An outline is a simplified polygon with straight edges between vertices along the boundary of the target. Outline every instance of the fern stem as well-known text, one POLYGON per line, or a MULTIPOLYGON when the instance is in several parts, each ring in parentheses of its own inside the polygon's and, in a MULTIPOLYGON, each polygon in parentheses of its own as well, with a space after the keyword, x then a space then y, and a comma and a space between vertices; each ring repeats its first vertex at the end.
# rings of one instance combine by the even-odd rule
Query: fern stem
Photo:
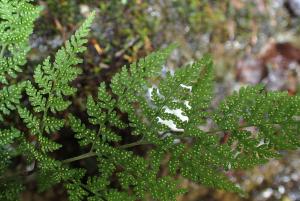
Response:
MULTIPOLYGON (((93 141, 90 149, 90 152, 94 152, 93 151, 95 144, 93 141)), ((99 127, 97 134, 98 138, 99 137, 101 132, 100 131, 101 129, 99 127)))
MULTIPOLYGON (((74 157, 67 159, 62 161, 62 163, 69 163, 80 160, 95 156, 98 155, 94 152, 90 151, 90 152, 74 157)), ((131 143, 119 146, 118 148, 121 149, 131 148, 132 147, 142 145, 152 144, 152 143, 142 140, 141 140, 131 143)), ((224 132, 226 131, 223 129, 212 129, 212 130, 205 132, 211 134, 213 133, 224 132)), ((241 129, 251 127, 255 125, 244 125, 239 127, 236 129, 241 129)), ((280 124, 278 123, 271 123, 274 124, 280 124)), ((180 137, 179 135, 178 137, 180 137)))
POLYGON ((131 143, 120 146, 119 147, 120 149, 124 149, 140 145, 152 144, 146 141, 138 140, 140 141, 138 141, 131 143))
POLYGON ((97 196, 102 198, 102 199, 106 201, 106 200, 103 196, 98 193, 91 190, 90 189, 87 185, 80 183, 79 185, 84 189, 89 192, 97 196))
POLYGON ((7 44, 3 44, 2 47, 0 55, 1 59, 4 55, 4 53, 7 46, 7 44))
MULTIPOLYGON (((74 157, 67 159, 62 161, 62 163, 69 163, 84 159, 91 157, 98 155, 97 154, 91 150, 90 152, 74 157)), ((132 143, 131 143, 119 146, 118 148, 121 149, 131 148, 132 147, 141 145, 152 144, 148 142, 143 140, 140 140, 132 143)), ((225 131, 221 129, 216 129, 206 132, 207 133, 215 133, 225 131)), ((239 127, 239 129, 243 128, 250 127, 249 125, 247 125, 239 127)))
POLYGON ((62 163, 69 163, 80 160, 95 156, 98 155, 94 152, 89 152, 75 157, 69 158, 65 160, 62 161, 62 163))
MULTIPOLYGON (((89 152, 88 152, 84 154, 74 157, 63 160, 62 163, 69 163, 84 159, 92 157, 97 155, 97 153, 91 151, 89 152)), ((119 146, 118 148, 120 149, 124 149, 140 145, 151 144, 151 143, 144 141, 138 140, 140 141, 138 141, 131 143, 119 146)))

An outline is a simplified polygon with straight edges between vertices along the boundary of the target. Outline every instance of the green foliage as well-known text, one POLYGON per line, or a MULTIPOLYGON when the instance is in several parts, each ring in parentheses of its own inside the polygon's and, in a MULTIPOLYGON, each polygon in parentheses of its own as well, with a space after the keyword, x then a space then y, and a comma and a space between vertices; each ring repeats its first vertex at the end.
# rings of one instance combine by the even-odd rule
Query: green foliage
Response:
POLYGON ((2 146, 6 145, 10 143, 16 138, 20 136, 20 132, 17 130, 13 128, 9 129, 3 130, 0 131, 0 146, 2 146))
POLYGON ((17 181, 16 178, 13 180, 11 180, 1 181, 0 186, 0 192, 1 190, 0 199, 3 200, 10 201, 14 201, 19 199, 19 195, 24 189, 21 183, 20 184, 20 179, 18 180, 17 181))
POLYGON ((19 103, 20 103, 21 93, 25 85, 25 82, 22 82, 18 84, 11 84, 13 85, 3 87, 0 91, 0 121, 3 121, 3 115, 8 115, 10 114, 12 110, 14 110, 19 103))
MULTIPOLYGON (((280 156, 280 151, 295 149, 300 146, 298 133, 300 96, 291 96, 283 92, 266 92, 263 86, 246 87, 228 97, 216 108, 212 107, 213 88, 213 64, 210 56, 205 56, 200 60, 177 69, 174 73, 162 68, 169 55, 176 46, 172 45, 132 64, 124 67, 114 75, 110 83, 101 83, 96 97, 88 96, 86 101, 87 119, 79 118, 67 110, 72 103, 69 97, 75 95, 76 89, 70 84, 82 71, 76 66, 82 62, 78 55, 85 50, 86 38, 95 13, 92 13, 74 34, 56 54, 54 58, 47 57, 44 62, 35 68, 32 81, 24 81, 4 86, 0 92, 0 110, 3 124, 0 131, 0 180, 1 200, 18 200, 19 194, 27 187, 23 177, 33 172, 40 192, 62 183, 69 195, 69 200, 76 201, 85 200, 94 201, 98 200, 113 201, 126 200, 130 201, 147 199, 167 201, 174 200, 187 189, 180 189, 180 178, 184 177, 209 187, 242 193, 241 189, 226 176, 226 170, 248 168, 267 162, 271 158, 280 156), (80 150, 83 154, 63 160, 55 153, 64 147, 55 140, 55 135, 62 136, 67 128, 72 131, 80 146, 80 150), (33 168, 14 173, 9 170, 10 161, 17 156, 24 158, 33 168), (84 165, 79 168, 73 167, 70 163, 92 157, 96 158, 92 162, 96 170, 91 174, 84 165), (23 124, 12 122, 4 116, 10 115, 15 108, 23 124), (207 131, 200 128, 207 125, 207 120, 213 120, 217 128, 207 131), (135 147, 145 148, 139 152, 135 147)), ((7 1, 0 1, 8 10, 19 6, 7 1)), ((32 23, 35 17, 31 12, 26 12, 19 16, 29 17, 32 23)), ((21 1, 20 5, 25 5, 35 10, 27 1, 21 1)))
POLYGON ((236 155, 235 156, 230 163, 232 167, 239 168, 252 167, 255 165, 266 162, 269 158, 280 156, 277 150, 295 149, 299 147, 299 137, 297 133, 299 132, 297 117, 299 114, 299 96, 290 96, 285 92, 272 92, 266 93, 263 86, 257 86, 255 87, 248 87, 240 89, 240 91, 235 93, 224 101, 214 115, 215 121, 221 129, 230 132, 231 137, 227 144, 232 146, 231 152, 236 155), (251 128, 250 130, 246 128, 251 128))
POLYGON ((33 30, 33 23, 38 16, 41 9, 38 7, 31 5, 29 0, 24 1, 14 0, 0 0, 0 44, 1 48, 0 63, 0 83, 4 84, 8 84, 7 75, 11 77, 16 77, 18 72, 23 71, 20 67, 26 63, 26 55, 30 48, 28 42, 29 36, 33 30))
POLYGON ((0 118, 1 125, 0 132, 0 156, 1 160, 0 165, 0 193, 1 191, 0 200, 18 200, 20 193, 24 190, 21 178, 8 176, 6 179, 5 175, 9 174, 9 167, 11 160, 15 155, 15 151, 12 145, 16 140, 22 136, 21 132, 17 129, 13 127, 17 125, 10 125, 5 128, 7 124, 6 116, 10 115, 16 108, 20 104, 20 100, 22 96, 22 92, 27 82, 21 82, 15 83, 14 78, 16 78, 18 73, 22 71, 21 67, 26 63, 26 53, 30 50, 28 41, 33 29, 33 23, 38 16, 41 9, 29 3, 29 1, 7 0, 0 0, 0 45, 1 49, 0 54, 0 118))
POLYGON ((82 70, 74 66, 78 64, 82 61, 76 55, 86 49, 82 46, 88 41, 84 38, 87 36, 89 27, 94 15, 93 13, 82 25, 70 39, 57 53, 53 65, 50 61, 49 56, 43 63, 43 65, 39 65, 34 72, 34 80, 38 87, 34 87, 33 83, 28 83, 26 87, 26 93, 33 108, 34 113, 25 108, 19 107, 18 112, 29 130, 31 135, 38 135, 38 142, 42 151, 45 152, 53 151, 59 149, 61 146, 44 136, 44 131, 48 134, 54 133, 60 130, 64 125, 64 121, 53 116, 49 113, 56 113, 65 110, 70 105, 69 101, 64 99, 64 96, 68 96, 72 95, 77 91, 70 84, 82 70))

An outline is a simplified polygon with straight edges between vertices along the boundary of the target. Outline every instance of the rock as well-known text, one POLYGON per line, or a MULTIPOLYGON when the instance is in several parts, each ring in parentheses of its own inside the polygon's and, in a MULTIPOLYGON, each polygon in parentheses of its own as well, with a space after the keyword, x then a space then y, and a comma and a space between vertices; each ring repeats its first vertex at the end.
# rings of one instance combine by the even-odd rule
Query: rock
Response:
POLYGON ((287 0, 284 5, 285 5, 285 6, 289 12, 292 17, 300 17, 300 0, 287 0))

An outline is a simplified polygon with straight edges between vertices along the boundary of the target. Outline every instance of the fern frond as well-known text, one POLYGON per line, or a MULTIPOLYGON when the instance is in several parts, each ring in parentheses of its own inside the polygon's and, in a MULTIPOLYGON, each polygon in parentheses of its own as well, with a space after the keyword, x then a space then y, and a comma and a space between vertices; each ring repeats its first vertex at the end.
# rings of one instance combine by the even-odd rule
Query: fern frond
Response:
POLYGON ((33 23, 39 15, 41 8, 28 3, 30 1, 7 0, 2 0, 0 1, 1 25, 0 23, 1 36, 0 43, 2 44, 6 43, 11 44, 22 42, 28 40, 28 36, 32 33, 33 27, 33 23))
POLYGON ((124 129, 126 126, 119 118, 115 110, 115 101, 106 91, 104 83, 103 82, 98 89, 98 95, 97 104, 90 95, 88 98, 87 103, 87 112, 89 116, 89 121, 90 123, 95 125, 99 125, 100 127, 98 132, 101 133, 102 137, 103 140, 112 141, 116 141, 116 142, 121 140, 121 137, 116 134, 112 129, 108 128, 105 126, 108 122, 113 126, 120 129, 124 129))
POLYGON ((10 114, 12 110, 14 110, 19 103, 20 103, 21 95, 23 89, 25 85, 25 82, 21 82, 21 83, 8 86, 9 87, 2 87, 4 88, 0 90, 0 121, 3 121, 3 115, 8 115, 10 114))
POLYGON ((16 138, 20 136, 20 131, 14 128, 12 128, 8 129, 0 130, 0 147, 1 147, 5 145, 9 144, 16 138))
POLYGON ((29 82, 27 85, 26 90, 26 92, 29 97, 30 102, 32 105, 35 112, 43 112, 46 107, 46 98, 42 96, 44 95, 41 93, 29 82))
POLYGON ((52 83, 54 79, 55 81, 55 77, 53 77, 55 74, 55 72, 50 61, 50 57, 47 57, 43 62, 43 64, 36 67, 34 71, 34 77, 35 83, 37 83, 39 87, 41 95, 42 94, 48 94, 50 93, 52 88, 52 83))
POLYGON ((26 63, 26 53, 30 50, 29 43, 29 37, 32 32, 33 28, 33 24, 36 19, 39 15, 41 8, 33 5, 28 2, 30 1, 8 0, 0 0, 0 44, 1 48, 0 65, 0 83, 8 84, 7 75, 11 77, 16 77, 18 72, 22 72, 21 66, 26 63), (6 54, 7 51, 10 54, 6 54))
POLYGON ((71 129, 76 133, 74 137, 78 139, 81 146, 84 146, 89 144, 95 142, 97 134, 96 133, 96 132, 90 129, 86 128, 86 127, 80 120, 76 118, 72 115, 69 115, 69 122, 71 129))
POLYGON ((44 168, 39 171, 38 180, 38 188, 40 192, 42 192, 48 189, 54 185, 59 183, 61 182, 72 183, 76 183, 80 181, 84 175, 85 171, 81 169, 72 169, 64 167, 58 165, 56 166, 49 166, 48 168, 44 168))
POLYGON ((83 71, 75 66, 83 61, 77 57, 77 54, 82 53, 85 49, 84 44, 88 41, 85 39, 88 34, 90 26, 94 18, 95 14, 96 13, 92 13, 88 18, 75 33, 66 43, 64 48, 59 49, 55 56, 55 61, 53 65, 54 71, 52 83, 52 91, 58 96, 63 95, 68 96, 73 95, 77 90, 68 84, 72 81, 83 71))
POLYGON ((85 48, 83 45, 88 41, 84 38, 88 35, 89 27, 94 17, 94 12, 89 17, 76 32, 71 38, 71 39, 66 42, 65 47, 63 47, 57 52, 55 56, 55 60, 53 64, 50 63, 50 58, 48 57, 43 63, 43 65, 39 65, 34 72, 34 78, 40 89, 36 89, 29 85, 28 90, 32 93, 28 94, 32 100, 31 102, 35 108, 36 112, 40 111, 39 107, 36 108, 36 105, 40 104, 41 108, 49 108, 53 112, 65 110, 70 104, 70 101, 64 100, 63 96, 68 96, 73 95, 77 90, 71 86, 70 87, 70 82, 74 80, 82 70, 76 67, 77 64, 81 63, 81 59, 78 58, 77 54, 85 50, 85 48), (43 95, 48 95, 48 99, 44 101, 45 99, 43 95), (47 106, 43 105, 47 104, 47 106))
MULTIPOLYGON (((145 98, 148 88, 150 84, 147 80, 160 77, 163 65, 171 52, 176 46, 173 45, 160 51, 151 54, 145 58, 140 60, 137 62, 130 65, 130 69, 123 67, 120 72, 115 75, 112 79, 110 86, 113 92, 117 97, 116 103, 116 107, 122 112, 127 113, 130 122, 130 126, 134 128, 133 130, 133 134, 138 135, 145 134, 148 132, 145 125, 137 115, 135 108, 133 103, 139 103, 142 107, 147 104, 145 98)), ((107 96, 103 94, 103 97, 107 96)), ((99 92, 101 93, 102 88, 99 92)))
POLYGON ((42 135, 39 135, 38 137, 38 141, 41 146, 41 150, 43 153, 52 152, 61 148, 62 146, 62 145, 57 143, 50 139, 49 139, 46 137, 42 135))
POLYGON ((51 134, 49 133, 54 133, 61 129, 64 125, 64 120, 58 119, 54 117, 47 116, 45 119, 44 124, 46 133, 51 134))
POLYGON ((298 96, 290 96, 285 92, 265 92, 263 86, 243 88, 226 98, 220 105, 214 116, 214 119, 218 126, 230 134, 229 145, 237 144, 232 151, 236 157, 232 161, 232 166, 238 167, 249 167, 266 162, 269 158, 278 157, 280 149, 281 150, 295 149, 300 146, 300 139, 298 135, 299 130, 298 126, 299 122, 297 118, 300 112, 299 108, 300 100, 298 96))
MULTIPOLYGON (((0 82, 4 87, 0 89, 0 121, 3 122, 3 116, 9 114, 20 105, 21 93, 27 82, 20 82, 17 84, 9 84, 9 80, 12 78, 16 78, 18 73, 22 71, 22 67, 26 62, 26 57, 27 53, 30 49, 29 42, 29 37, 32 32, 34 22, 38 16, 41 9, 29 3, 29 1, 9 0, 0 0, 0 76, 0 82)), ((7 179, 0 179, 0 192, 1 190, 0 200, 14 201, 19 199, 20 194, 24 189, 20 177, 12 177, 7 179)), ((9 155, 5 158, 3 152, 13 152, 10 150, 2 150, 3 145, 6 145, 13 142, 21 136, 21 132, 14 128, 4 129, 0 131, 1 166, 5 165, 9 164, 10 157, 9 155)), ((2 166, 0 170, 2 176, 2 166)))
POLYGON ((26 125, 30 130, 32 135, 37 135, 39 146, 42 152, 51 152, 60 148, 62 146, 54 142, 44 135, 44 131, 48 134, 56 132, 63 127, 64 121, 50 115, 50 112, 54 113, 65 110, 70 105, 70 101, 65 100, 64 96, 74 94, 75 90, 69 83, 74 80, 81 71, 81 70, 74 66, 78 64, 82 61, 78 58, 77 54, 82 52, 85 48, 83 46, 87 41, 85 38, 88 33, 89 27, 94 17, 94 13, 92 13, 88 19, 87 19, 66 44, 66 45, 59 50, 55 56, 55 60, 53 64, 50 61, 50 57, 46 58, 42 65, 39 65, 34 72, 34 80, 37 85, 37 87, 32 83, 29 82, 26 87, 26 92, 35 113, 31 113, 28 109, 20 107, 18 110, 21 117, 26 125))
POLYGON ((31 113, 27 108, 23 107, 18 107, 18 112, 21 118, 24 122, 25 123, 27 128, 30 129, 30 134, 33 135, 39 135, 40 133, 40 120, 31 113))
POLYGON ((241 89, 227 98, 216 108, 211 106, 213 94, 213 64, 210 56, 205 56, 200 60, 182 67, 173 72, 163 73, 163 66, 168 56, 175 46, 171 46, 148 56, 128 66, 124 66, 112 79, 110 84, 101 83, 96 97, 88 96, 86 106, 88 119, 78 118, 68 113, 67 123, 79 143, 81 151, 88 148, 89 152, 59 161, 55 151, 63 147, 50 135, 63 129, 66 121, 60 118, 71 104, 69 98, 75 94, 76 90, 72 83, 82 71, 77 65, 83 62, 79 55, 85 51, 86 40, 95 13, 92 13, 74 34, 56 54, 53 60, 49 57, 34 69, 34 80, 8 85, 10 78, 15 78, 26 60, 25 56, 29 49, 28 38, 32 31, 33 23, 41 9, 32 5, 29 0, 0 0, 0 83, 4 86, 0 91, 0 120, 2 124, 0 131, 0 200, 16 200, 23 189, 20 178, 11 174, 9 169, 11 161, 15 156, 23 155, 33 167, 32 171, 38 173, 36 178, 39 191, 43 191, 59 183, 64 185, 72 201, 86 200, 91 201, 129 201, 146 199, 167 201, 176 200, 177 195, 184 193, 176 179, 179 175, 205 186, 243 193, 241 189, 226 176, 226 170, 248 168, 280 156, 280 151, 294 149, 300 147, 299 131, 300 97, 281 92, 266 92, 263 86, 247 87, 241 89), (98 167, 95 175, 90 175, 85 169, 73 168, 67 164, 93 156, 98 167), (19 130, 8 121, 4 122, 3 117, 10 114, 16 109, 26 128, 19 130), (202 131, 208 120, 213 121, 216 129, 202 131), (132 147, 147 146, 142 153, 132 147), (25 87, 26 96, 22 97, 22 92, 25 87), (24 104, 20 104, 20 100, 24 100, 24 104))
POLYGON ((79 201, 84 200, 84 199, 88 194, 88 192, 80 186, 81 185, 77 183, 73 184, 75 183, 69 183, 65 185, 66 188, 69 195, 69 197, 68 197, 70 201, 79 201))
POLYGON ((20 196, 20 195, 24 189, 24 187, 21 182, 20 179, 21 178, 15 178, 10 180, 2 181, 0 183, 0 189, 1 193, 0 196, 0 200, 10 201, 14 201, 19 200, 20 196))

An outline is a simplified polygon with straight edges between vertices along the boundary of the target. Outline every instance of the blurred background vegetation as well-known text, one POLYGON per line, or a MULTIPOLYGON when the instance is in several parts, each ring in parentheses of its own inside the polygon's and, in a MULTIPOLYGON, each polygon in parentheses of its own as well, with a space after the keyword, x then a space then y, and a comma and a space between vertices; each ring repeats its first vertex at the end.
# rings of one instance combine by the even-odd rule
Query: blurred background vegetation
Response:
MULTIPOLYGON (((73 101, 77 112, 84 111, 86 94, 95 93, 98 85, 101 81, 109 81, 112 75, 123 66, 171 43, 177 43, 179 46, 168 61, 168 67, 173 68, 199 58, 205 53, 209 53, 214 57, 216 81, 216 96, 214 104, 218 103, 221 99, 242 85, 264 83, 269 90, 288 90, 291 95, 298 93, 298 89, 300 74, 300 53, 299 44, 300 1, 294 0, 225 0, 219 1, 207 0, 61 0, 41 0, 36 3, 44 7, 42 15, 36 23, 35 31, 31 38, 32 50, 29 55, 29 60, 27 71, 31 74, 35 65, 41 62, 47 55, 53 55, 56 51, 75 30, 90 11, 96 10, 97 17, 93 25, 88 45, 88 51, 83 55, 85 59, 82 65, 84 72, 74 84, 79 88, 77 96, 73 101)), ((285 158, 279 161, 272 161, 265 165, 252 170, 228 173, 230 177, 246 189, 248 195, 243 198, 233 194, 211 189, 183 180, 181 185, 190 188, 190 193, 179 198, 180 201, 244 201, 248 200, 263 201, 279 200, 284 201, 295 201, 300 200, 300 152, 284 153, 285 158)), ((23 196, 23 200, 65 200, 65 192, 59 188, 39 195, 27 190, 23 196)))

